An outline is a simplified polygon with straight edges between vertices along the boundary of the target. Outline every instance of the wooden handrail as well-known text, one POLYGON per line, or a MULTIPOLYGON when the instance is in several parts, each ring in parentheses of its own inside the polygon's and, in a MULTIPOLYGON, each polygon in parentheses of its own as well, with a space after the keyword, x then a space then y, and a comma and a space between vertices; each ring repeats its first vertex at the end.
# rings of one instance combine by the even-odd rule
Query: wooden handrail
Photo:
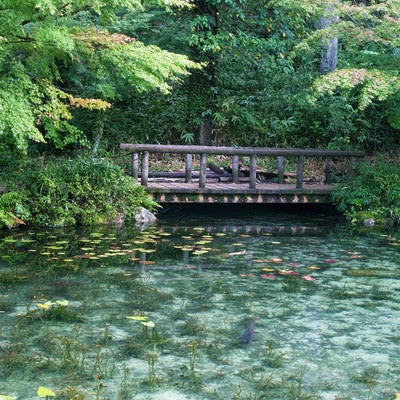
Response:
POLYGON ((256 168, 257 156, 273 156, 278 158, 278 181, 283 184, 284 157, 297 157, 296 182, 296 188, 301 189, 303 184, 304 159, 307 157, 316 157, 325 158, 325 183, 331 183, 331 161, 333 157, 340 157, 353 159, 364 157, 365 153, 361 151, 347 151, 323 149, 276 148, 260 147, 239 147, 217 146, 181 145, 132 144, 129 143, 121 143, 120 149, 132 151, 132 163, 133 175, 137 180, 139 173, 139 158, 138 154, 142 153, 141 168, 141 184, 146 187, 148 183, 149 167, 149 153, 167 153, 186 154, 185 171, 185 182, 191 182, 192 178, 192 155, 196 154, 200 155, 200 166, 199 187, 204 188, 206 184, 206 167, 207 155, 228 155, 233 156, 232 165, 232 178, 234 183, 239 183, 239 156, 250 156, 250 178, 249 187, 253 189, 256 187, 256 168))
POLYGON ((324 149, 310 149, 288 148, 251 147, 239 147, 217 146, 183 145, 167 145, 145 144, 137 144, 121 143, 120 148, 124 150, 129 150, 138 153, 146 151, 152 153, 170 153, 193 154, 236 155, 248 156, 252 155, 265 156, 294 156, 317 157, 364 157, 365 153, 361 151, 348 151, 324 149))

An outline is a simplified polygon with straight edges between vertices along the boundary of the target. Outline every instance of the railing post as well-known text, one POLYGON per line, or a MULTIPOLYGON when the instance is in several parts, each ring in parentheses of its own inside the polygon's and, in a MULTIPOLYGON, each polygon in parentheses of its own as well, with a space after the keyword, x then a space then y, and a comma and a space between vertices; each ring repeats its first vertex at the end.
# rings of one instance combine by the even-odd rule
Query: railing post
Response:
POLYGON ((303 180, 304 162, 304 156, 298 156, 297 159, 296 179, 296 189, 302 189, 303 185, 303 180))
POLYGON ((332 180, 332 175, 331 177, 332 172, 331 165, 332 158, 330 157, 326 157, 325 160, 325 179, 324 183, 327 184, 331 184, 332 180))
POLYGON ((202 153, 200 157, 200 167, 199 186, 201 188, 205 188, 206 184, 206 170, 207 154, 203 153, 202 153))
POLYGON ((284 182, 284 158, 283 156, 279 156, 277 157, 278 165, 278 182, 279 184, 283 184, 284 182))
POLYGON ((239 182, 239 156, 237 155, 233 155, 232 164, 232 177, 233 183, 238 184, 239 182))
POLYGON ((192 154, 188 153, 185 157, 185 183, 192 183, 192 154))
POLYGON ((144 151, 142 154, 141 171, 141 185, 147 187, 148 183, 149 167, 149 153, 148 151, 144 151))
POLYGON ((256 169, 257 165, 256 164, 257 158, 255 154, 252 154, 250 157, 250 175, 249 186, 251 189, 255 189, 256 187, 256 169))
POLYGON ((132 172, 133 176, 137 181, 139 174, 139 157, 138 153, 132 153, 132 172))

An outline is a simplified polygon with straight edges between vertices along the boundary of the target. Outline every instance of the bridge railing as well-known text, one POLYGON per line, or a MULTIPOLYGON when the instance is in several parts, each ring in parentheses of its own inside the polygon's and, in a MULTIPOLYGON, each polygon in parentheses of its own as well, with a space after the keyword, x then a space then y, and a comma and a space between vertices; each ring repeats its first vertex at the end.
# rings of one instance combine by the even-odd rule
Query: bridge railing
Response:
POLYGON ((239 183, 239 161, 240 157, 248 156, 250 158, 249 173, 249 187, 252 189, 256 188, 257 178, 257 157, 277 157, 277 174, 279 183, 284 183, 284 157, 296 157, 296 188, 300 190, 303 186, 304 164, 305 158, 323 158, 325 161, 324 167, 325 173, 325 184, 331 183, 332 175, 332 158, 338 158, 349 159, 353 161, 358 158, 364 157, 364 152, 358 151, 347 151, 319 149, 277 148, 255 147, 200 146, 198 145, 168 145, 146 144, 137 144, 121 143, 120 148, 124 150, 128 150, 132 152, 132 169, 133 175, 137 180, 139 176, 139 155, 141 155, 141 172, 140 176, 142 185, 147 187, 149 176, 149 153, 159 153, 166 154, 168 153, 185 155, 185 183, 192 183, 192 167, 193 155, 200 155, 199 188, 206 188, 206 182, 207 158, 210 155, 223 155, 232 157, 232 179, 233 183, 239 183))

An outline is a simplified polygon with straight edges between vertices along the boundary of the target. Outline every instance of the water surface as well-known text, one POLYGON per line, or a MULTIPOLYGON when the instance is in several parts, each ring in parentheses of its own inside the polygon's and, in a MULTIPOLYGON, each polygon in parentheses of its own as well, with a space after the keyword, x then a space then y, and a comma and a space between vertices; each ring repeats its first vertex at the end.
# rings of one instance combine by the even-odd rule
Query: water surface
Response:
POLYGON ((142 231, 132 227, 102 227, 78 230, 49 230, 2 232, 0 240, 0 394, 22 399, 37 399, 37 387, 43 386, 54 391, 59 399, 285 399, 394 399, 400 390, 400 307, 396 299, 400 288, 400 232, 347 228, 338 216, 324 213, 258 209, 254 212, 233 209, 190 213, 180 210, 162 215, 157 225, 142 231), (246 344, 239 339, 253 317, 257 317, 254 337, 246 344))

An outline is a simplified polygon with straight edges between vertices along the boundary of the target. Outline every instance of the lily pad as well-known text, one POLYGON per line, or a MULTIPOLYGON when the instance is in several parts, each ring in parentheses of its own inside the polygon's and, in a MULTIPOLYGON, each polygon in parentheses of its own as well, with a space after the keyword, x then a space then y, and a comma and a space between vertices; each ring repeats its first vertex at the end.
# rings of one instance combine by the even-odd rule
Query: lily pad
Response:
POLYGON ((59 305, 64 306, 68 306, 69 303, 68 300, 58 300, 55 302, 59 305))
POLYGON ((42 386, 40 386, 37 391, 38 396, 42 398, 45 397, 54 397, 57 395, 52 390, 42 386))
POLYGON ((141 324, 147 327, 154 328, 155 328, 155 323, 152 321, 143 321, 145 322, 141 322, 141 324))
POLYGON ((126 318, 133 320, 142 321, 147 321, 148 317, 146 316, 127 316, 126 318))

